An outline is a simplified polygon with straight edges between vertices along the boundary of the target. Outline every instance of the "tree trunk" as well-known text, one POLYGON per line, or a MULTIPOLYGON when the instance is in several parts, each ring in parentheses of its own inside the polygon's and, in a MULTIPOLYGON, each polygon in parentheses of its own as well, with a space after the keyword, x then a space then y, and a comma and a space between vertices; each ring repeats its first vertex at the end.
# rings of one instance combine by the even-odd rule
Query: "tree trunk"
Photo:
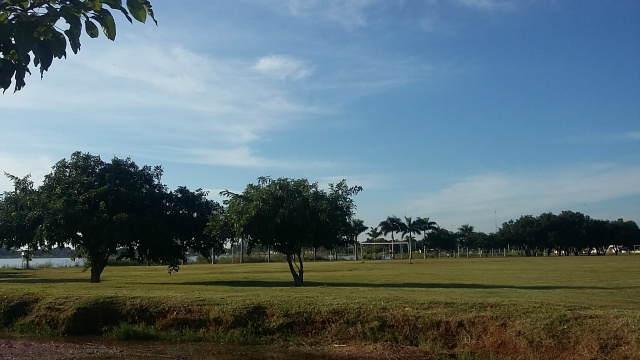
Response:
POLYGON ((353 260, 356 261, 357 261, 357 247, 355 241, 353 247, 354 247, 353 260))
POLYGON ((300 285, 298 286, 303 286, 304 276, 303 260, 302 256, 299 255, 299 264, 300 262, 299 271, 299 279, 300 285))
POLYGON ((391 246, 391 251, 390 258, 393 260, 395 258, 394 255, 394 236, 392 231, 391 235, 392 233, 391 246))
POLYGON ((240 258, 239 262, 242 263, 244 262, 244 239, 241 239, 240 242, 240 258))
POLYGON ((408 245, 409 256, 409 260, 411 264, 412 261, 412 239, 410 235, 408 245))
POLYGON ((295 258, 295 254, 286 254, 286 256, 290 271, 294 280, 294 285, 297 287, 303 286, 303 263, 301 258, 299 255, 299 260, 300 264, 299 266, 295 265, 294 267, 295 258), (298 273, 296 270, 295 266, 299 267, 298 268, 298 273))
POLYGON ((98 256, 90 256, 91 266, 91 276, 90 283, 99 283, 101 282, 100 278, 101 274, 106 266, 108 258, 108 255, 106 257, 98 256))

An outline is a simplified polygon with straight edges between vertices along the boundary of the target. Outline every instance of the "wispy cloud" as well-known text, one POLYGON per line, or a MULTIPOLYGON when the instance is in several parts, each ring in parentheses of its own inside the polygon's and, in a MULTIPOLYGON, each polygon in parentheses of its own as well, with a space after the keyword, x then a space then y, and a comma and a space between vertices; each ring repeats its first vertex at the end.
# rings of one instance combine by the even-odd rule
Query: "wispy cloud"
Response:
POLYGON ((583 144, 614 144, 624 142, 631 142, 640 141, 640 131, 627 131, 629 132, 613 133, 599 133, 577 134, 570 137, 565 141, 570 143, 583 144))
MULTIPOLYGON (((414 81, 423 81, 430 72, 430 67, 417 59, 374 59, 363 54, 348 53, 323 55, 340 66, 323 66, 321 76, 314 76, 316 69, 306 61, 289 55, 275 54, 256 59, 222 58, 189 49, 175 42, 167 42, 160 33, 128 35, 118 39, 118 43, 87 44, 80 55, 56 63, 56 71, 46 75, 43 82, 32 81, 28 90, 11 96, 11 100, 0 104, 1 109, 38 111, 48 115, 67 109, 88 114, 94 128, 104 128, 108 139, 95 132, 77 139, 75 145, 84 150, 89 143, 92 149, 110 153, 117 142, 120 153, 144 154, 152 159, 167 155, 164 149, 150 148, 148 144, 168 143, 187 152, 195 151, 202 163, 230 166, 263 168, 270 166, 285 168, 296 162, 285 159, 268 159, 258 155, 257 142, 274 133, 287 130, 291 126, 327 113, 336 114, 349 99, 414 81), (332 94, 319 102, 315 92, 332 94), (67 84, 64 91, 55 91, 61 84, 67 84)), ((40 131, 47 130, 48 146, 69 146, 69 135, 84 125, 85 118, 64 115, 50 127, 45 119, 29 119, 35 123, 45 122, 45 126, 27 135, 34 139, 40 131)), ((310 161, 301 165, 315 164, 322 166, 326 163, 310 161)))
POLYGON ((286 80, 290 79, 295 80, 299 80, 308 77, 313 73, 312 69, 301 60, 285 55, 269 55, 259 59, 253 68, 264 75, 282 80, 286 80))
POLYGON ((640 141, 640 131, 634 131, 630 132, 627 132, 624 136, 624 138, 628 139, 630 141, 640 141))
POLYGON ((361 27, 367 25, 367 19, 365 14, 366 10, 373 6, 385 2, 378 0, 284 0, 285 5, 293 16, 309 18, 318 18, 340 24, 347 27, 361 27))
MULTIPOLYGON (((250 155, 250 144, 270 133, 280 131, 288 125, 322 112, 325 108, 307 104, 295 87, 273 82, 271 78, 255 75, 256 70, 268 75, 288 79, 300 79, 311 74, 312 69, 300 60, 284 56, 265 57, 256 64, 240 59, 226 59, 203 55, 172 43, 156 44, 155 37, 130 36, 120 39, 116 47, 109 43, 97 47, 85 46, 82 54, 57 63, 56 71, 45 76, 45 81, 32 83, 27 91, 12 95, 11 101, 0 103, 0 108, 18 111, 25 108, 32 112, 37 110, 50 116, 63 109, 72 109, 76 112, 88 114, 93 126, 109 126, 109 135, 118 138, 120 151, 129 151, 121 143, 127 143, 144 151, 148 142, 162 143, 171 139, 174 144, 184 144, 185 149, 199 148, 204 152, 218 152, 227 149, 228 154, 216 157, 216 163, 231 165, 235 160, 237 166, 261 166, 272 163, 266 159, 256 159, 250 155), (65 91, 55 91, 51 89, 67 83, 65 91), (69 82, 79 74, 83 74, 80 81, 69 82)), ((67 117, 63 120, 58 120, 47 142, 68 141, 63 134, 66 128, 82 128, 85 118, 67 117)), ((95 146, 113 147, 113 143, 106 144, 105 139, 93 134, 86 135, 96 136, 95 146)), ((31 139, 50 126, 46 125, 28 134, 31 139)), ((46 123, 46 119, 31 118, 27 121, 46 123)), ((159 153, 158 149, 146 149, 151 153, 159 153)), ((78 143, 86 141, 84 136, 78 143)))
POLYGON ((326 176, 322 178, 319 182, 322 184, 337 183, 343 180, 346 180, 349 186, 362 186, 366 190, 374 190, 384 188, 390 184, 392 180, 392 176, 388 175, 372 174, 358 174, 356 175, 342 175, 326 176))
POLYGON ((640 167, 633 167, 614 164, 600 164, 578 167, 553 173, 546 172, 532 173, 493 173, 471 176, 436 192, 421 195, 407 206, 409 213, 426 214, 435 219, 440 219, 446 224, 450 223, 457 225, 463 223, 477 221, 486 229, 493 226, 495 211, 503 221, 526 214, 537 215, 543 212, 567 210, 566 206, 573 206, 572 210, 580 211, 583 205, 630 196, 640 195, 640 167))
POLYGON ((58 159, 53 159, 47 156, 30 154, 30 156, 25 156, 24 152, 18 154, 6 152, 0 152, 0 192, 9 191, 13 189, 13 184, 8 178, 4 176, 5 172, 19 177, 23 177, 30 174, 35 186, 39 186, 43 180, 45 175, 51 171, 51 167, 58 159))
POLYGON ((513 0, 454 0, 459 4, 463 6, 467 7, 471 9, 483 11, 510 11, 515 9, 517 1, 513 0))
POLYGON ((263 157, 255 153, 247 146, 233 148, 214 148, 204 149, 200 148, 196 149, 176 149, 171 153, 178 154, 183 162, 211 165, 241 167, 260 169, 294 169, 299 170, 308 169, 312 169, 316 170, 326 168, 331 168, 336 165, 327 161, 311 161, 271 158, 263 157))

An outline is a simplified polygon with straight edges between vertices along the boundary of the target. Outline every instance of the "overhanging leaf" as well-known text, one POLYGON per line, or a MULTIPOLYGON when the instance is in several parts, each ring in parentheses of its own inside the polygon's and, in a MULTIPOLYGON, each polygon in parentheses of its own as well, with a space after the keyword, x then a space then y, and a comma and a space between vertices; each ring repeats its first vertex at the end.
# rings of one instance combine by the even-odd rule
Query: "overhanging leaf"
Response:
POLYGON ((92 38, 96 38, 99 36, 99 32, 98 28, 92 21, 88 20, 86 20, 85 23, 85 30, 87 34, 88 35, 92 38))
POLYGON ((127 7, 132 16, 138 21, 144 23, 145 23, 146 19, 147 12, 145 8, 140 0, 127 0, 127 7))
POLYGON ((103 32, 107 37, 107 38, 111 40, 115 40, 116 34, 116 29, 115 22, 113 17, 108 10, 102 9, 94 15, 93 14, 92 18, 99 22, 102 28, 103 32))
POLYGON ((131 24, 132 20, 132 19, 127 11, 122 5, 122 0, 102 0, 102 3, 109 6, 109 7, 113 9, 120 10, 122 13, 131 24))

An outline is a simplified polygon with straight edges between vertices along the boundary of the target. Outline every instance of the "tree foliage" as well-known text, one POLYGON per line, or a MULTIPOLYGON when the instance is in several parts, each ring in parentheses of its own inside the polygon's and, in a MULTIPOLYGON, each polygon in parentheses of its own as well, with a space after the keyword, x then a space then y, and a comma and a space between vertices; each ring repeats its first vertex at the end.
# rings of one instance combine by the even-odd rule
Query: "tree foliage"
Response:
POLYGON ((6 91, 15 80, 14 91, 20 91, 25 85, 25 75, 31 73, 29 66, 33 60, 33 66, 39 69, 41 76, 49 69, 54 59, 66 58, 68 43, 74 55, 81 49, 80 40, 83 28, 86 34, 92 38, 99 37, 99 27, 108 39, 115 40, 116 34, 116 26, 112 11, 119 11, 131 23, 133 19, 145 23, 148 15, 157 24, 150 1, 144 0, 127 0, 125 7, 121 0, 0 0, 0 88, 6 91))
POLYGON ((640 231, 637 224, 633 221, 625 221, 621 219, 614 221, 601 220, 593 219, 579 212, 564 211, 559 214, 544 213, 536 217, 530 215, 522 216, 518 219, 504 223, 496 234, 502 243, 520 247, 527 256, 531 256, 537 251, 543 251, 549 254, 554 250, 562 254, 578 254, 581 250, 586 249, 588 254, 604 254, 609 245, 631 247, 636 244, 640 243, 640 231))
POLYGON ((6 173, 4 175, 11 179, 14 185, 14 191, 6 192, 0 197, 0 245, 8 249, 25 247, 26 257, 28 260, 35 250, 45 245, 40 235, 42 228, 44 209, 44 204, 38 194, 37 189, 34 189, 33 182, 28 175, 22 178, 6 173))
POLYGON ((422 246, 426 247, 430 246, 428 241, 428 237, 430 233, 431 233, 439 227, 436 222, 430 220, 429 217, 423 218, 418 216, 415 221, 416 225, 421 231, 423 235, 422 242, 422 246))
POLYGON ((372 242, 377 242, 385 239, 381 236, 383 236, 383 232, 378 228, 380 227, 370 227, 368 232, 365 234, 368 236, 367 241, 372 242))
MULTIPOLYGON (((271 248, 285 255, 296 286, 302 286, 304 282, 303 250, 322 246, 330 248, 343 243, 352 234, 351 221, 356 207, 352 197, 362 190, 360 186, 349 187, 344 180, 336 184, 329 184, 329 191, 321 190, 316 183, 309 183, 307 179, 297 179, 260 177, 256 184, 249 184, 241 194, 236 194, 226 191, 221 193, 229 198, 227 202, 227 212, 232 224, 235 236, 248 240, 249 247, 260 246, 271 248)), ((219 221, 215 216, 211 220, 212 224, 219 221)))
POLYGON ((161 182, 162 167, 138 166, 130 159, 113 158, 110 162, 105 162, 98 156, 77 152, 72 154, 69 160, 63 159, 55 164, 38 190, 34 189, 28 177, 21 179, 12 176, 16 190, 5 195, 0 203, 0 240, 5 248, 17 248, 31 245, 35 248, 71 245, 86 256, 91 269, 91 282, 98 282, 110 256, 116 255, 140 261, 161 262, 169 265, 170 271, 177 271, 179 262, 183 259, 187 247, 202 251, 210 241, 204 231, 209 216, 218 208, 218 204, 206 198, 207 193, 199 189, 193 192, 182 186, 170 193, 161 182))

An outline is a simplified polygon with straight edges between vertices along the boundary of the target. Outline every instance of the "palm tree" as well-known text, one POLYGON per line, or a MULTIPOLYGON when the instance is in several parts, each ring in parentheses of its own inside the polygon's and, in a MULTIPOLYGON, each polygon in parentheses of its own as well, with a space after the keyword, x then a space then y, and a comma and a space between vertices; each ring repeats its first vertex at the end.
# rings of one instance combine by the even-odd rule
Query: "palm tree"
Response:
POLYGON ((401 226, 402 220, 394 215, 392 216, 388 216, 387 219, 379 223, 378 227, 380 227, 381 231, 385 236, 391 232, 391 258, 393 258, 394 251, 393 246, 394 240, 395 242, 394 235, 395 232, 401 232, 401 226))
MULTIPOLYGON (((423 247, 427 248, 427 241, 428 233, 436 229, 438 226, 436 222, 430 221, 429 217, 425 218, 417 217, 416 221, 415 221, 422 232, 423 236, 423 247)), ((425 259, 426 257, 426 250, 425 252, 425 259)))
POLYGON ((459 240, 461 244, 463 247, 467 246, 467 257, 469 257, 469 243, 471 239, 471 236, 474 232, 474 226, 472 226, 468 224, 463 224, 465 225, 461 225, 458 229, 458 234, 459 240))
POLYGON ((353 242, 354 250, 354 260, 357 260, 357 239, 359 235, 368 229, 368 228, 361 219, 351 219, 350 225, 350 229, 351 241, 353 242))
POLYGON ((378 240, 382 240, 383 232, 378 229, 380 228, 376 227, 370 227, 370 229, 368 233, 367 231, 368 238, 369 236, 368 240, 370 240, 374 242, 377 242, 378 240))
POLYGON ((412 235, 413 233, 420 234, 421 232, 420 224, 416 221, 413 221, 411 217, 405 217, 405 222, 401 224, 402 230, 402 236, 408 234, 408 238, 409 259, 411 264, 412 258, 412 242, 413 238, 412 235))
MULTIPOLYGON (((379 229, 378 227, 370 227, 370 230, 366 233, 367 237, 368 235, 367 242, 377 243, 382 240, 385 240, 383 236, 383 234, 379 229)), ((377 251, 381 249, 384 254, 384 247, 377 245, 373 245, 373 249, 374 259, 376 254, 379 252, 377 251)), ((363 258, 364 257, 364 253, 362 253, 363 258)))

